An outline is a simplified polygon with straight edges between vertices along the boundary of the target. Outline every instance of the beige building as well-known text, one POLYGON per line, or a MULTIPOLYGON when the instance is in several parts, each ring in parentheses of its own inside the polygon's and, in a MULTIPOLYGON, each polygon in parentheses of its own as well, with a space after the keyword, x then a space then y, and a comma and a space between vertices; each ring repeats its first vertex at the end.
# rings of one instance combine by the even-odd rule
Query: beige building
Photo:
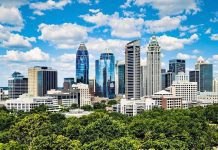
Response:
POLYGON ((28 94, 32 96, 44 96, 47 92, 49 90, 53 89, 57 89, 57 71, 52 69, 53 68, 47 67, 36 66, 28 69, 28 94))
POLYGON ((218 94, 218 79, 214 79, 216 80, 213 80, 213 92, 217 92, 218 94))

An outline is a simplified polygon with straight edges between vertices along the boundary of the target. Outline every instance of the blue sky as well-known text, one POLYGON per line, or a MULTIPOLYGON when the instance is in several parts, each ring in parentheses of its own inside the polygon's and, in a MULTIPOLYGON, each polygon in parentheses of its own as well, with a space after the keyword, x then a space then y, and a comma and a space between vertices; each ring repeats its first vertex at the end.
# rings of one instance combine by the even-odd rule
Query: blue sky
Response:
POLYGON ((94 60, 99 58, 100 53, 108 49, 114 53, 116 60, 124 60, 124 48, 126 43, 137 38, 141 40, 141 54, 142 64, 146 65, 146 55, 147 45, 151 36, 155 34, 160 44, 162 52, 162 67, 168 69, 168 59, 180 58, 186 59, 187 71, 193 69, 196 62, 201 57, 210 63, 214 63, 214 77, 218 77, 218 3, 213 0, 40 0, 34 0, 30 1, 26 0, 0 0, 0 86, 7 86, 7 80, 14 71, 18 71, 27 76, 28 67, 39 65, 49 66, 58 70, 59 86, 61 86, 64 77, 75 77, 75 62, 76 50, 81 42, 85 42, 90 54, 90 77, 95 78, 94 67, 94 60))

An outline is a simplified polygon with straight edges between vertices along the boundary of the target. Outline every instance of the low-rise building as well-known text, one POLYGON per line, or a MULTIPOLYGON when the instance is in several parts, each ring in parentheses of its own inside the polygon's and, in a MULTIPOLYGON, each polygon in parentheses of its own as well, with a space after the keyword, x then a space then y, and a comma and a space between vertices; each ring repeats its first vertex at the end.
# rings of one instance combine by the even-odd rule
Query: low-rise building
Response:
POLYGON ((85 111, 82 109, 74 109, 72 110, 68 111, 70 112, 62 113, 64 114, 66 118, 72 117, 76 117, 79 118, 83 116, 88 115, 92 113, 91 111, 85 111))
POLYGON ((139 100, 129 100, 124 97, 120 100, 120 104, 113 105, 112 107, 114 112, 118 112, 129 116, 134 116, 138 114, 139 114, 145 110, 150 110, 155 106, 155 102, 150 98, 142 98, 139 100))
POLYGON ((50 97, 36 97, 30 96, 27 94, 22 94, 24 95, 20 95, 20 97, 16 99, 13 99, 5 101, 6 108, 10 110, 12 110, 28 112, 32 109, 41 105, 45 105, 49 107, 49 108, 53 108, 53 99, 50 97))
POLYGON ((204 106, 215 104, 218 103, 218 93, 216 92, 200 92, 197 96, 197 101, 192 103, 194 104, 193 105, 201 106, 205 107, 204 106))
POLYGON ((159 92, 158 92, 151 96, 151 98, 155 101, 155 105, 161 108, 166 109, 170 109, 183 108, 183 106, 182 97, 176 96, 175 96, 171 93, 164 90, 163 90, 159 92))

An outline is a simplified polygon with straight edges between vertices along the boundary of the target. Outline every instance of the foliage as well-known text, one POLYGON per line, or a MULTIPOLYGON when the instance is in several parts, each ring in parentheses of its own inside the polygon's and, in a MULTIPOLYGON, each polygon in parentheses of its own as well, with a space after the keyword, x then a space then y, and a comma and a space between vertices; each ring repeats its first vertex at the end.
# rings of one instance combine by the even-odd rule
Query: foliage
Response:
POLYGON ((94 108, 90 105, 85 105, 80 108, 86 111, 92 111, 93 109, 94 108))
POLYGON ((117 101, 115 100, 109 100, 107 104, 109 105, 107 106, 111 106, 117 104, 117 101))
POLYGON ((103 111, 106 107, 106 104, 102 102, 103 103, 96 102, 98 103, 94 103, 93 106, 94 109, 103 109, 103 111))
POLYGON ((195 107, 188 109, 183 109, 165 110, 157 108, 149 111, 146 111, 137 116, 131 117, 114 112, 110 113, 103 111, 105 104, 103 103, 99 103, 93 106, 98 110, 89 115, 78 118, 74 117, 66 118, 62 113, 57 113, 47 112, 44 106, 35 109, 29 113, 25 112, 9 112, 4 108, 0 108, 0 149, 21 149, 25 150, 60 149, 89 150, 119 150, 126 149, 130 150, 145 149, 190 149, 194 150, 201 149, 212 149, 218 146, 218 105, 213 105, 205 107, 195 107))

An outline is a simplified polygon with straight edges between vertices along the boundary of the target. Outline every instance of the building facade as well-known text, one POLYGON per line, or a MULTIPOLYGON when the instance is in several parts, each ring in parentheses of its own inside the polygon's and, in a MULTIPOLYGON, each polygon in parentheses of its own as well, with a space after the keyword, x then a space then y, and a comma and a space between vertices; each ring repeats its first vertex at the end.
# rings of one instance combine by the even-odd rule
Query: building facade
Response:
POLYGON ((85 44, 81 43, 77 51, 76 58, 76 81, 77 83, 81 83, 88 84, 89 82, 89 54, 87 49, 85 45, 85 44))
POLYGON ((140 42, 138 39, 127 44, 125 48, 125 93, 126 99, 140 99, 141 94, 140 93, 140 87, 141 85, 140 80, 141 76, 140 78, 141 71, 139 70, 141 69, 140 62, 140 42))
POLYGON ((96 96, 102 97, 106 97, 110 99, 116 98, 115 97, 115 58, 113 54, 114 53, 107 52, 100 54, 100 58, 98 61, 97 59, 95 64, 96 68, 96 88, 95 93, 96 91, 96 96))
POLYGON ((197 96, 197 103, 195 103, 199 106, 204 106, 202 107, 209 105, 217 104, 218 102, 218 93, 216 92, 200 92, 197 96))
POLYGON ((213 82, 213 92, 217 92, 218 94, 218 80, 216 79, 214 79, 213 82))
POLYGON ((72 85, 72 88, 76 90, 78 90, 79 94, 78 102, 78 106, 81 107, 87 105, 91 105, 91 96, 89 91, 89 87, 88 84, 85 84, 80 83, 72 85))
POLYGON ((28 93, 28 78, 25 78, 22 74, 18 72, 14 72, 11 76, 8 81, 8 93, 9 99, 15 99, 19 97, 21 95, 25 93, 28 93))
POLYGON ((125 93, 125 62, 119 62, 117 68, 118 66, 118 94, 120 95, 124 95, 125 93))
POLYGON ((141 66, 141 97, 147 95, 147 66, 141 66))
POLYGON ((171 91, 175 96, 182 97, 183 101, 192 104, 190 103, 197 100, 197 82, 189 82, 189 76, 187 75, 183 72, 179 72, 177 76, 176 74, 176 78, 171 87, 171 91))
POLYGON ((89 79, 89 91, 92 97, 93 96, 95 95, 95 79, 89 79))
POLYGON ((47 92, 49 90, 53 89, 57 89, 57 71, 52 69, 53 68, 47 67, 36 66, 28 69, 28 94, 32 96, 44 96, 47 92))
POLYGON ((64 78, 63 89, 65 90, 69 90, 74 83, 75 85, 74 78, 64 78))
POLYGON ((193 70, 195 71, 190 71, 189 74, 189 81, 192 82, 197 82, 197 88, 199 92, 200 90, 200 76, 199 71, 193 70))
POLYGON ((148 76, 147 74, 148 81, 147 95, 149 95, 150 96, 159 91, 161 91, 162 87, 161 76, 161 54, 160 47, 157 40, 155 36, 154 35, 151 39, 151 40, 148 47, 147 56, 148 76))
POLYGON ((169 60, 169 72, 175 73, 176 76, 179 72, 184 72, 185 74, 186 69, 186 65, 185 60, 179 59, 171 59, 173 60, 169 60))

